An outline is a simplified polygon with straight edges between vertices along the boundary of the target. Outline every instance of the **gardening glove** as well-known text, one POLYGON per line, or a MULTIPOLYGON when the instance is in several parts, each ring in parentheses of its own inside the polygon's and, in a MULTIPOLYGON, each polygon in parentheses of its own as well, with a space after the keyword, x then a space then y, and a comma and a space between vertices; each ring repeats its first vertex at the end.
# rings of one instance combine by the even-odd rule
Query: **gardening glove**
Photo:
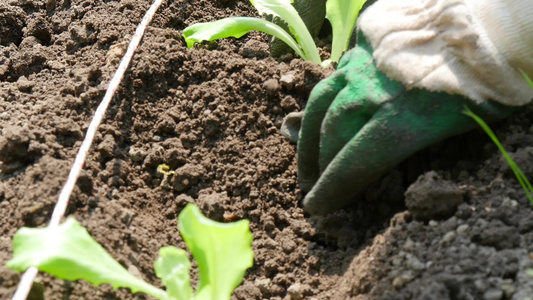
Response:
POLYGON ((361 15, 358 26, 360 30, 357 47, 346 53, 339 63, 337 71, 317 85, 311 94, 302 119, 297 148, 298 162, 298 174, 301 190, 307 193, 303 202, 304 210, 312 214, 327 214, 348 204, 371 183, 377 180, 390 169, 415 152, 445 138, 465 132, 477 126, 473 120, 462 113, 465 105, 485 120, 492 121, 506 117, 517 107, 528 103, 533 97, 533 92, 517 68, 521 68, 529 77, 533 77, 533 10, 527 0, 403 0, 379 0, 361 15))

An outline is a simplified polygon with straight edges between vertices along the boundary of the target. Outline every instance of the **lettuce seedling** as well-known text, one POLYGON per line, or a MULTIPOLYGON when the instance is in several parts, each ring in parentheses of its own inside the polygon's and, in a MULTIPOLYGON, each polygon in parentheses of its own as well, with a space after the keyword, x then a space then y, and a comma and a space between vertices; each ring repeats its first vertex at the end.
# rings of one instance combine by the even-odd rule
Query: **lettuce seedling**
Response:
MULTIPOLYGON (((241 17, 227 18, 212 22, 194 24, 184 29, 183 35, 189 48, 193 46, 195 42, 208 41, 228 37, 234 37, 238 38, 253 30, 260 31, 279 38, 288 45, 302 58, 320 64, 321 60, 315 43, 307 28, 295 9, 291 4, 291 0, 250 0, 252 4, 260 14, 272 15, 280 18, 288 24, 289 29, 296 39, 296 41, 284 30, 279 26, 273 23, 259 18, 241 17)), ((332 25, 333 33, 332 56, 331 61, 338 62, 343 52, 347 50, 350 37, 355 27, 358 14, 366 0, 327 0, 326 5, 326 14, 332 25)))
POLYGON ((526 72, 521 69, 519 69, 520 72, 528 84, 533 88, 533 82, 527 74, 526 72))
POLYGON ((350 39, 356 26, 356 23, 359 13, 366 1, 367 0, 327 0, 326 5, 326 16, 332 27, 332 43, 331 62, 338 62, 342 55, 348 48, 350 39))
POLYGON ((234 37, 238 38, 253 30, 257 30, 274 36, 282 40, 286 43, 302 58, 319 64, 321 60, 316 45, 312 37, 307 28, 295 9, 290 3, 290 0, 250 0, 253 6, 257 9, 260 14, 272 15, 280 18, 287 22, 292 33, 295 37, 296 41, 284 30, 279 26, 263 19, 246 17, 235 17, 222 19, 214 22, 206 23, 198 23, 190 26, 184 29, 183 34, 189 48, 193 46, 195 42, 210 41, 221 38, 230 37, 234 37))
POLYGON ((96 286, 105 283, 111 284, 114 288, 125 287, 130 289, 132 293, 142 292, 162 300, 217 300, 230 299, 231 293, 242 281, 246 270, 253 265, 253 253, 251 249, 252 235, 249 229, 249 220, 243 220, 231 223, 219 223, 206 218, 194 204, 188 204, 178 216, 178 227, 185 242, 197 262, 199 270, 199 280, 195 294, 189 280, 189 271, 191 264, 185 251, 171 246, 164 247, 159 250, 159 256, 154 264, 155 273, 162 281, 166 288, 166 292, 132 275, 106 252, 75 219, 69 218, 62 224, 55 228, 20 228, 13 238, 13 259, 7 262, 8 267, 21 272, 32 266, 61 279, 72 281, 82 279, 96 286))

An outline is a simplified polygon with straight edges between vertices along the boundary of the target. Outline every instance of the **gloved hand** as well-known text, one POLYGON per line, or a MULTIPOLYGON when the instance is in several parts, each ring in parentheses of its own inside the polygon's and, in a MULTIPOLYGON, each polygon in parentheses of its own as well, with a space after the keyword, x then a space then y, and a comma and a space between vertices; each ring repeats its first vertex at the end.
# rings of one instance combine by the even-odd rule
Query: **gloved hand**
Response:
MULTIPOLYGON (((445 138, 465 132, 477 126, 473 119, 461 113, 465 105, 486 121, 494 121, 508 116, 516 106, 527 103, 533 96, 513 64, 518 63, 531 77, 533 64, 520 56, 521 52, 504 45, 497 48, 488 34, 478 28, 471 28, 463 16, 473 13, 467 5, 460 5, 468 0, 407 1, 381 0, 362 15, 360 27, 366 35, 360 34, 357 47, 346 53, 339 63, 337 71, 317 85, 311 94, 302 119, 297 148, 299 178, 301 190, 307 193, 303 202, 304 210, 312 214, 327 214, 348 204, 371 183, 413 153, 445 138), (451 8, 443 4, 457 4, 451 8), (378 22, 389 22, 387 26, 378 22)), ((502 0, 487 0, 485 10, 500 9, 495 3, 502 0)), ((475 15, 476 26, 488 20, 493 23, 488 17, 475 15)), ((517 25, 505 18, 499 29, 517 25)), ((533 15, 528 5, 528 12, 523 15, 533 15)))
POLYGON ((478 126, 471 118, 461 113, 465 105, 485 120, 489 121, 503 118, 513 111, 512 107, 493 102, 477 104, 462 96, 443 93, 431 92, 421 89, 406 90, 402 83, 391 80, 374 66, 370 47, 360 45, 346 53, 340 61, 337 71, 328 78, 320 82, 312 91, 303 116, 297 148, 298 162, 298 174, 301 190, 307 193, 303 203, 305 211, 314 214, 324 214, 332 212, 348 204, 371 183, 378 179, 393 167, 415 152, 448 137, 465 132, 478 126))

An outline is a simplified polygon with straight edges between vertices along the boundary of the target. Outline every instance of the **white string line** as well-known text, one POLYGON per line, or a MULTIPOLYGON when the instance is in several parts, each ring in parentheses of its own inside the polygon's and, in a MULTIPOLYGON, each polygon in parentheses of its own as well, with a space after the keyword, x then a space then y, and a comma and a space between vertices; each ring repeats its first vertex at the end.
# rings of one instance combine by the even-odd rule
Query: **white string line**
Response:
MULTIPOLYGON (((115 92, 123 78, 124 73, 127 69, 133 55, 138 46, 146 28, 152 19, 163 0, 155 0, 154 2, 146 13, 138 27, 118 68, 109 84, 107 91, 102 101, 99 105, 91 122, 87 130, 86 136, 79 150, 67 180, 59 196, 58 201, 55 206, 48 228, 56 228, 59 224, 61 218, 65 213, 71 193, 78 178, 95 135, 115 92)), ((23 275, 15 293, 11 300, 26 300, 33 282, 38 272, 37 267, 29 267, 23 275)))

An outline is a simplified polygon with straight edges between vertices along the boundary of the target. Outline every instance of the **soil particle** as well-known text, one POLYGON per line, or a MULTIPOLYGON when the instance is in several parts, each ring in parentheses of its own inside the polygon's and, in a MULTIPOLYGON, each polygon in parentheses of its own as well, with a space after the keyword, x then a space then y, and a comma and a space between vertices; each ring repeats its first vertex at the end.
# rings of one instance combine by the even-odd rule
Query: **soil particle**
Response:
POLYGON ((277 95, 281 88, 279 83, 278 80, 274 79, 269 79, 263 83, 263 86, 268 94, 272 96, 277 95))
POLYGON ((489 289, 483 293, 483 300, 501 300, 503 297, 503 291, 498 289, 489 289))
POLYGON ((287 292, 291 300, 297 300, 304 299, 305 296, 310 294, 311 290, 312 290, 310 286, 306 284, 297 283, 290 285, 287 291, 287 292))
POLYGON ((228 214, 226 214, 226 207, 229 207, 231 200, 226 193, 213 193, 210 189, 199 191, 198 199, 195 202, 205 213, 208 217, 214 220, 220 221, 224 221, 228 214))
POLYGON ((291 90, 293 89, 295 82, 295 77, 293 72, 289 72, 291 73, 284 74, 281 76, 280 81, 282 87, 290 91, 291 90))
POLYGON ((8 164, 16 162, 20 160, 28 160, 28 148, 31 140, 36 138, 35 136, 30 130, 27 126, 22 127, 18 126, 8 126, 2 129, 2 136, 0 136, 0 161, 4 164, 8 164))
MULTIPOLYGON (((533 178, 533 167, 527 163, 533 159, 533 147, 528 147, 523 148, 519 149, 515 152, 510 152, 509 155, 520 168, 526 177, 527 178, 533 178)), ((506 159, 503 156, 500 161, 501 167, 500 167, 502 171, 511 176, 515 175, 512 170, 512 169, 506 159)))
POLYGON ((286 112, 291 112, 295 111, 299 109, 299 106, 297 102, 294 98, 290 96, 285 96, 281 101, 280 105, 282 109, 286 112))
POLYGON ((405 194, 405 199, 406 205, 414 218, 418 220, 425 221, 441 219, 447 218, 454 214, 457 208, 463 201, 461 193, 456 184, 441 179, 436 172, 428 172, 420 177, 417 181, 410 186, 405 194))
POLYGON ((242 300, 259 300, 263 299, 260 289, 250 282, 246 282, 240 286, 234 291, 233 296, 235 299, 242 300))
POLYGON ((519 245, 520 241, 520 237, 518 232, 516 232, 516 228, 511 226, 507 226, 498 220, 492 220, 487 226, 487 228, 482 229, 480 235, 479 233, 479 238, 473 237, 483 245, 490 246, 494 247, 498 249, 504 249, 513 248, 519 245))
POLYGON ((22 92, 27 93, 31 93, 35 85, 35 82, 28 80, 25 76, 21 76, 17 81, 18 89, 22 92))
POLYGON ((40 15, 30 16, 30 21, 24 29, 24 37, 33 36, 38 40, 40 44, 45 45, 49 45, 51 41, 52 31, 48 22, 40 15))
POLYGON ((106 134, 104 137, 102 142, 98 144, 96 148, 99 153, 101 158, 104 163, 113 157, 114 157, 114 150, 116 146, 116 143, 114 137, 110 134, 106 134))
POLYGON ((206 170, 202 165, 192 164, 185 164, 185 165, 175 170, 173 177, 173 187, 176 192, 181 192, 187 189, 192 186, 197 184, 201 177, 205 174, 206 170))
POLYGON ((4 46, 8 46, 13 42, 16 46, 20 43, 22 39, 26 16, 25 12, 19 7, 8 4, 7 5, 3 0, 0 4, 0 45, 4 46))

